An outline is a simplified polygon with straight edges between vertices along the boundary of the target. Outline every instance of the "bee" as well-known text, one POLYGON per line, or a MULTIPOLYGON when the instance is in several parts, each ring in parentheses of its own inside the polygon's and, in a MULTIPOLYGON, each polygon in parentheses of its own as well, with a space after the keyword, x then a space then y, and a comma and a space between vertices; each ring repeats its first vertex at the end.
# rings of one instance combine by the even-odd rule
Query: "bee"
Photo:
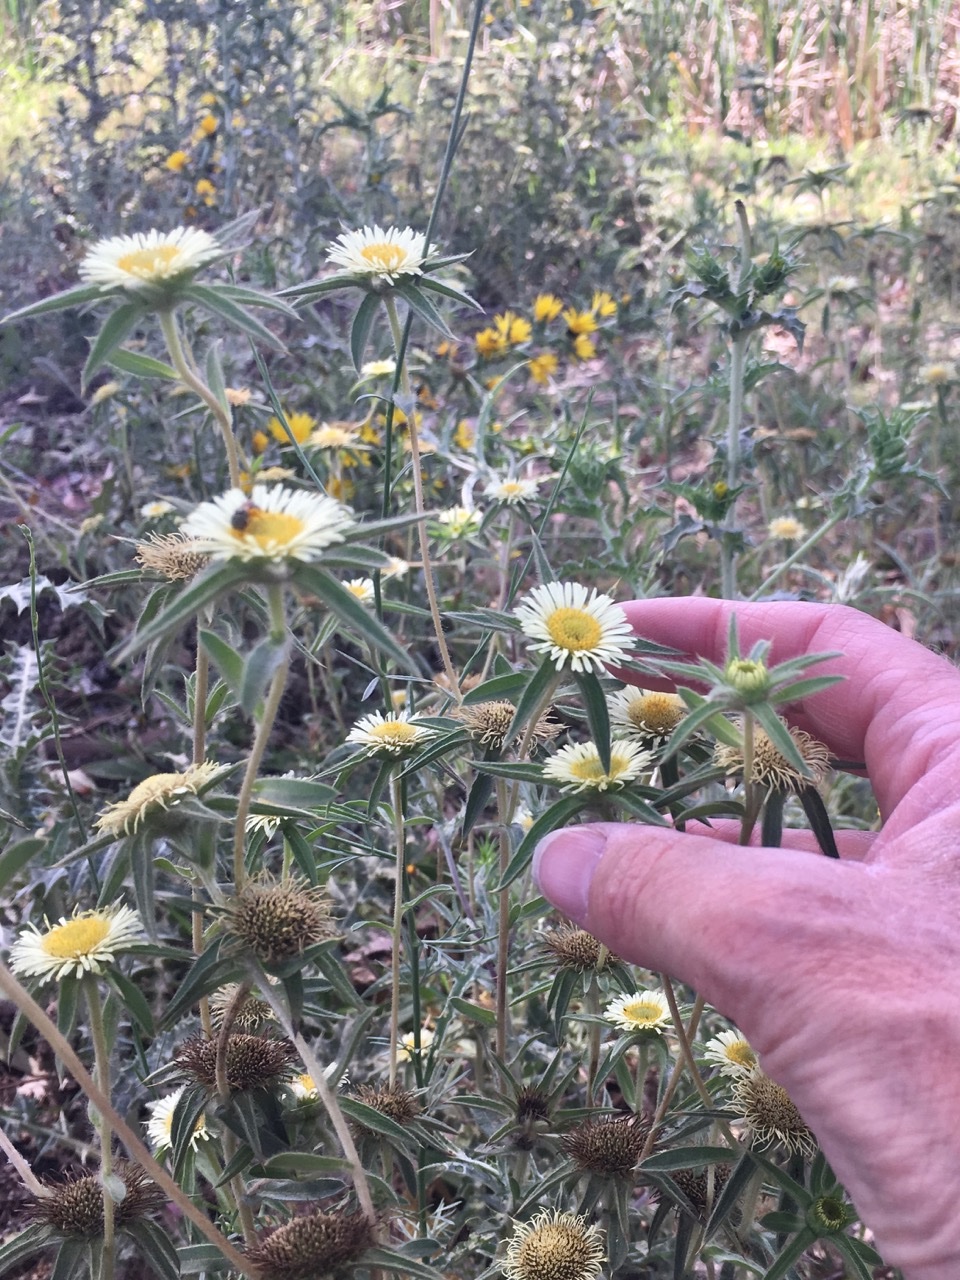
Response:
POLYGON ((251 520, 263 512, 253 502, 247 501, 233 513, 230 520, 231 528, 238 533, 245 532, 251 520))

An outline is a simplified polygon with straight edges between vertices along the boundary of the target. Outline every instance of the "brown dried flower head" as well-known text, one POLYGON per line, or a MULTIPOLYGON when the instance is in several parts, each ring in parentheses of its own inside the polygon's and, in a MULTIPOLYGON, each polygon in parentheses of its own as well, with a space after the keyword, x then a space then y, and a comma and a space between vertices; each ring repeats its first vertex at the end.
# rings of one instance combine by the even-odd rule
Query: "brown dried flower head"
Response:
MULTIPOLYGON (((252 994, 248 994, 234 1014, 231 1026, 240 1031, 252 1032, 258 1030, 265 1022, 273 1021, 273 1013, 268 1003, 258 998, 252 994)), ((218 1029, 222 1026, 227 1011, 233 1004, 239 989, 239 984, 229 983, 213 992, 209 999, 210 1014, 213 1026, 218 1029)))
MULTIPOLYGON (((759 785, 774 791, 796 791, 808 787, 818 787, 829 773, 831 756, 828 747, 805 731, 788 727, 788 731, 807 767, 811 776, 805 778, 779 750, 763 730, 756 726, 754 744, 753 780, 759 785)), ((714 753, 715 762, 730 775, 742 774, 744 763, 742 748, 717 744, 714 753)))
POLYGON ((335 936, 328 897, 324 889, 299 880, 276 882, 259 880, 249 882, 225 909, 228 933, 243 947, 252 950, 259 960, 266 965, 278 965, 301 954, 310 946, 335 936))
MULTIPOLYGON (((514 741, 520 734, 509 735, 516 709, 515 705, 508 700, 492 700, 461 708, 458 714, 473 739, 481 745, 502 750, 509 738, 514 741)), ((533 731, 533 739, 541 741, 550 740, 562 731, 562 725, 549 719, 548 714, 544 714, 537 721, 533 731)))
POLYGON ((586 1120, 561 1138, 563 1148, 582 1171, 613 1178, 629 1178, 639 1159, 649 1131, 649 1122, 636 1115, 586 1120))
POLYGON ((157 573, 171 581, 191 579, 207 565, 209 558, 204 552, 195 549, 195 540, 178 533, 161 534, 152 533, 144 540, 136 544, 136 562, 149 571, 157 573))
POLYGON ((523 1086, 518 1092, 516 1098, 516 1116, 518 1124, 527 1124, 547 1121, 550 1117, 551 1111, 548 1098, 535 1086, 523 1086))
MULTIPOLYGON (((230 1034, 227 1040, 225 1066, 227 1084, 232 1091, 252 1090, 272 1087, 289 1076, 291 1065, 296 1057, 293 1046, 282 1040, 244 1033, 230 1034)), ((196 1036, 186 1041, 176 1049, 173 1060, 184 1076, 211 1089, 216 1088, 217 1039, 196 1036)))
POLYGON ((411 1124, 422 1112, 422 1106, 413 1092, 398 1086, 383 1085, 379 1086, 360 1084, 355 1089, 354 1096, 358 1101, 374 1109, 401 1126, 411 1124))
POLYGON ((620 962, 618 957, 586 931, 575 926, 563 925, 541 935, 540 942, 560 969, 575 969, 582 972, 591 970, 602 971, 608 964, 620 962))
MULTIPOLYGON (((104 1228, 103 1191, 98 1174, 88 1174, 60 1182, 47 1182, 43 1184, 50 1194, 35 1200, 31 1206, 32 1216, 66 1236, 89 1238, 102 1237, 104 1228)), ((120 1229, 162 1208, 166 1201, 166 1196, 139 1167, 121 1159, 114 1163, 113 1174, 122 1181, 125 1191, 123 1198, 114 1203, 115 1226, 120 1229)))
MULTIPOLYGON (((671 1172, 670 1176, 695 1209, 702 1217, 706 1212, 708 1205, 708 1170, 680 1169, 671 1172)), ((731 1166, 723 1164, 713 1165, 713 1193, 711 1205, 715 1204, 731 1172, 731 1166)))
POLYGON ((631 686, 608 696, 607 700, 611 726, 617 736, 635 740, 648 748, 663 745, 688 713, 686 705, 678 695, 659 691, 648 692, 636 687, 631 686))
POLYGON ((375 1233, 369 1220, 360 1212, 318 1212, 295 1218, 265 1235, 248 1252, 247 1257, 259 1269, 262 1280, 320 1280, 356 1262, 364 1251, 375 1244, 375 1233))
POLYGON ((754 1136, 757 1149, 779 1143, 790 1152, 811 1156, 817 1151, 817 1141, 785 1089, 758 1068, 736 1080, 732 1090, 733 1104, 754 1136))

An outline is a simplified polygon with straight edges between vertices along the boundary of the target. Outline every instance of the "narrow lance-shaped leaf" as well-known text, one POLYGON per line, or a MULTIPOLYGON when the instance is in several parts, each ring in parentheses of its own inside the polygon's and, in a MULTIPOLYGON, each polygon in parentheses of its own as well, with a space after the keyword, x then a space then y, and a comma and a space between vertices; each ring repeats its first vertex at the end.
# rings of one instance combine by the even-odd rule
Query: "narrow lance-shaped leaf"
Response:
POLYGON ((130 302, 117 307, 108 318, 94 340, 82 373, 81 384, 85 389, 94 374, 133 331, 146 312, 140 302, 130 302))
POLYGON ((318 566, 310 564, 297 564, 293 577, 297 585, 320 598, 340 620, 348 624, 351 630, 372 646, 390 657, 406 670, 415 671, 416 667, 409 655, 375 616, 366 610, 359 600, 331 575, 318 566))
POLYGON ((183 290, 183 296, 208 311, 225 319, 228 323, 269 346, 285 350, 284 343, 246 310, 238 305, 230 298, 217 290, 216 286, 205 286, 194 284, 183 290))
POLYGON ((585 708, 592 736, 599 753, 601 765, 605 773, 609 773, 611 765, 611 748, 609 715, 605 697, 599 680, 596 674, 592 671, 576 673, 575 677, 585 708))
POLYGON ((219 596, 246 579, 248 574, 244 565, 233 562, 213 564, 169 605, 158 613, 147 625, 142 627, 121 649, 118 656, 120 660, 126 660, 156 641, 173 632, 219 596))
POLYGON ((363 357, 368 341, 374 318, 380 305, 380 299, 378 295, 372 292, 365 295, 355 315, 350 336, 351 353, 355 368, 359 371, 363 362, 363 357))

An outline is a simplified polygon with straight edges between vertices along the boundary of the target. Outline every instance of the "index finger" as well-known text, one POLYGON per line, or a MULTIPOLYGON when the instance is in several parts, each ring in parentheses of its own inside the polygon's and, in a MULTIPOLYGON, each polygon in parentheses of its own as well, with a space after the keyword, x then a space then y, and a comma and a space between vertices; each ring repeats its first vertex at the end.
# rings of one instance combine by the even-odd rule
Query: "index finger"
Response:
POLYGON ((845 680, 801 703, 803 723, 841 759, 865 761, 884 820, 921 779, 942 763, 954 761, 940 789, 944 805, 960 798, 956 766, 958 754, 957 721, 960 708, 960 674, 947 660, 895 632, 873 618, 845 606, 786 602, 752 604, 695 597, 632 601, 623 606, 634 630, 646 639, 724 665, 730 616, 736 614, 742 653, 759 640, 772 641, 771 664, 812 652, 840 651, 841 655, 809 669, 807 675, 838 674, 845 680))

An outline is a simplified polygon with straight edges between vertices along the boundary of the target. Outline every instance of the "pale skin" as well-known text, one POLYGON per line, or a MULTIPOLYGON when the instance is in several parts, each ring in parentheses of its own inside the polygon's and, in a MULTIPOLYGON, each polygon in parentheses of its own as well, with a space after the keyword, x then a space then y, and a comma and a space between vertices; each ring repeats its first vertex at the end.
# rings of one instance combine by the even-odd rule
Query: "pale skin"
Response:
POLYGON ((773 640, 772 664, 805 653, 840 651, 844 656, 815 667, 808 674, 840 673, 846 680, 788 710, 788 720, 824 741, 838 759, 864 762, 880 808, 880 832, 837 831, 841 861, 821 856, 808 832, 784 831, 784 848, 737 847, 738 825, 726 823, 705 835, 634 825, 596 824, 554 833, 541 843, 534 866, 544 896, 625 959, 687 982, 740 1028, 760 1054, 764 1070, 788 1090, 890 1264, 902 1267, 906 1280, 957 1280, 960 1275, 960 673, 949 662, 853 609, 800 603, 740 604, 697 598, 634 602, 624 607, 638 634, 723 665, 730 613, 737 615, 742 653, 760 639, 773 640))

